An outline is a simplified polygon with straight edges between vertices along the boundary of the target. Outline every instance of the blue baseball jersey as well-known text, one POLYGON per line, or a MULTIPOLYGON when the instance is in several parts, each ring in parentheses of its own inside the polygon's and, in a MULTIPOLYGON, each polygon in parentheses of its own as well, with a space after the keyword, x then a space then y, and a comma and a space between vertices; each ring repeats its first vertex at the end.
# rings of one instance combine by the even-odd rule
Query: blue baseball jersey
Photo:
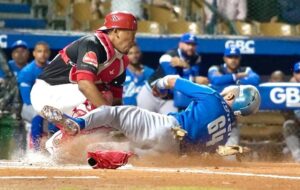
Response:
POLYGON ((126 105, 137 105, 137 103, 136 98, 142 87, 148 79, 154 72, 154 70, 146 66, 144 66, 142 73, 139 75, 138 75, 134 73, 128 68, 126 70, 126 79, 124 83, 123 92, 123 104, 126 105))
MULTIPOLYGON (((14 75, 15 76, 17 77, 22 68, 18 67, 15 61, 14 60, 10 60, 9 62, 8 60, 8 66, 10 70, 14 75)), ((5 72, 1 69, 0 70, 0 78, 5 78, 6 76, 5 72)))
POLYGON ((184 142, 196 148, 194 150, 208 151, 213 151, 221 144, 225 144, 230 136, 232 126, 234 125, 235 119, 234 115, 231 109, 217 91, 204 85, 200 85, 192 83, 187 80, 183 79, 177 79, 174 88, 176 90, 191 98, 193 100, 185 110, 181 112, 177 113, 172 113, 168 114, 175 117, 178 121, 182 128, 187 131, 187 135, 184 140, 184 142))
POLYGON ((172 75, 177 74, 181 76, 183 78, 190 80, 195 77, 198 76, 203 75, 200 70, 201 58, 200 56, 196 54, 193 56, 189 57, 184 55, 180 49, 175 50, 169 52, 161 57, 159 61, 162 68, 164 72, 164 76, 167 75, 172 75), (176 56, 179 57, 189 63, 190 67, 190 68, 173 67, 171 64, 171 59, 176 56))
POLYGON ((18 76, 18 82, 21 95, 22 99, 24 104, 31 105, 30 97, 30 93, 33 86, 37 78, 41 73, 43 70, 43 68, 38 66, 35 61, 34 59, 33 61, 24 67, 20 72, 18 76))
POLYGON ((0 68, 0 78, 5 78, 5 74, 3 70, 0 68))
POLYGON ((14 75, 15 76, 17 77, 19 73, 22 69, 23 68, 18 67, 15 61, 14 60, 10 60, 8 63, 9 68, 10 70, 14 75))
POLYGON ((208 73, 208 77, 212 87, 213 88, 219 91, 220 91, 225 87, 236 84, 238 79, 240 84, 247 85, 255 85, 253 86, 259 85, 260 81, 260 78, 258 74, 253 71, 250 67, 241 67, 234 73, 230 73, 227 68, 226 64, 222 64, 224 65, 210 67, 208 73), (235 74, 240 72, 244 72, 248 73, 248 76, 244 77, 245 78, 237 79, 235 78, 235 74))

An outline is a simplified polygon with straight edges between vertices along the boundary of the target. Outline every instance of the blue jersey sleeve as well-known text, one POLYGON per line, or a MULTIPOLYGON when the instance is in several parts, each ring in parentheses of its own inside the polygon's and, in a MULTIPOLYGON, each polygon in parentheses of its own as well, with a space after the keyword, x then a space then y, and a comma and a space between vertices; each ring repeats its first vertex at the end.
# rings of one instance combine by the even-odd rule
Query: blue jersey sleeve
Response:
POLYGON ((243 84, 248 84, 256 86, 259 85, 260 81, 260 78, 258 74, 253 71, 250 67, 247 67, 246 71, 248 74, 248 76, 241 79, 240 78, 240 83, 243 84))
POLYGON ((144 76, 145 80, 148 80, 150 76, 154 73, 154 70, 146 66, 144 66, 144 76))
POLYGON ((18 82, 20 93, 24 104, 31 105, 30 97, 30 93, 33 85, 35 81, 35 79, 33 80, 32 74, 34 73, 30 72, 30 69, 27 69, 30 67, 26 67, 22 70, 21 70, 18 76, 18 82))
POLYGON ((176 90, 189 97, 194 98, 201 98, 209 94, 213 94, 217 92, 216 91, 208 87, 209 86, 201 85, 197 84, 185 79, 179 78, 176 81, 174 88, 174 90, 176 90))
POLYGON ((167 75, 177 74, 177 72, 176 68, 171 65, 171 62, 172 56, 167 54, 163 54, 165 55, 162 55, 159 61, 160 65, 163 69, 164 70, 164 74, 167 75))
POLYGON ((0 78, 5 78, 5 74, 3 70, 0 68, 0 78))
POLYGON ((208 77, 211 84, 216 86, 220 86, 234 83, 235 81, 234 75, 232 74, 220 74, 217 67, 216 66, 212 66, 209 70, 208 73, 208 77))

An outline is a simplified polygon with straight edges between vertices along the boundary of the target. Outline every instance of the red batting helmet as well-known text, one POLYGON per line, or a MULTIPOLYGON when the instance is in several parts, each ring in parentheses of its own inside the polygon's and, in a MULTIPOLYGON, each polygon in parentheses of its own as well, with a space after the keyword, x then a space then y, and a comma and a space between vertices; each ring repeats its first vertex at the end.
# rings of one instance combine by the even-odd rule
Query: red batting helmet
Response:
POLYGON ((114 29, 114 28, 119 29, 124 29, 136 31, 137 29, 137 22, 136 17, 132 14, 128 12, 121 12, 117 11, 119 12, 114 12, 110 13, 105 17, 104 26, 100 27, 99 30, 103 30, 114 29))

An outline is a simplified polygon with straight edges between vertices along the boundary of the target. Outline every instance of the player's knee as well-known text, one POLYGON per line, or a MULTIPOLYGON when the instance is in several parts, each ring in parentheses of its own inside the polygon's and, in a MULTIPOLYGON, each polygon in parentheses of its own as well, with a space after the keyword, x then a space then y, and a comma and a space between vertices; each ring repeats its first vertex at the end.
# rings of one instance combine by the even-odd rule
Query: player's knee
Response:
POLYGON ((296 123, 294 120, 288 120, 284 122, 283 127, 283 135, 286 137, 291 135, 296 134, 299 129, 297 128, 296 123))

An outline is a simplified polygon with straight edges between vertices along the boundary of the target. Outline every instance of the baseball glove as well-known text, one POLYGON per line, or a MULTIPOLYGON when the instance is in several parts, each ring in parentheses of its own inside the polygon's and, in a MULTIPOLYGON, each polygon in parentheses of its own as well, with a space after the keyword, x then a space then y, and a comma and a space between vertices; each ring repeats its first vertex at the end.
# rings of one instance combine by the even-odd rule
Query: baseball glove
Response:
POLYGON ((247 153, 251 151, 250 148, 246 147, 238 146, 239 145, 234 145, 232 146, 219 146, 217 150, 216 151, 220 156, 224 156, 235 155, 247 153))
POLYGON ((94 152, 88 152, 87 160, 89 165, 94 169, 116 169, 122 166, 127 164, 129 157, 133 155, 133 153, 132 152, 116 151, 96 151, 94 152))

